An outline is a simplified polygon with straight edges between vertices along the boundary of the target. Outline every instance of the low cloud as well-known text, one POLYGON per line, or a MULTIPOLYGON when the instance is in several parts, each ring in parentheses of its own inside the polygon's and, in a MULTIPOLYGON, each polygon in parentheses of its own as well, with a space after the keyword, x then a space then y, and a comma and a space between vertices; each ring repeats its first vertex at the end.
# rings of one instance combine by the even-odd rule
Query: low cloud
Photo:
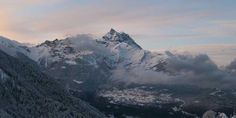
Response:
POLYGON ((227 67, 228 69, 232 70, 236 70, 236 59, 230 63, 227 67))
POLYGON ((111 55, 111 51, 109 50, 105 47, 96 42, 95 36, 94 36, 90 34, 79 34, 81 35, 72 36, 65 39, 66 40, 70 42, 73 47, 74 45, 74 48, 80 51, 89 51, 93 52, 93 54, 98 56, 100 55, 104 56, 105 55, 111 55))
MULTIPOLYGON (((156 72, 151 70, 147 70, 143 68, 128 69, 128 70, 122 67, 118 67, 117 69, 113 71, 113 75, 112 77, 114 81, 118 81, 123 82, 128 84, 132 83, 141 84, 166 84, 170 85, 172 84, 187 85, 185 84, 190 85, 197 86, 205 88, 230 88, 236 85, 236 81, 235 77, 236 77, 234 74, 227 72, 229 71, 219 69, 218 67, 207 55, 203 54, 197 55, 195 56, 187 54, 183 55, 184 54, 173 54, 169 52, 167 53, 171 54, 166 60, 165 71, 156 72)), ((231 63, 231 65, 227 67, 229 68, 236 68, 236 61, 231 63)))
MULTIPOLYGON (((204 53, 210 57, 214 63, 218 65, 219 66, 226 66, 230 64, 230 62, 236 59, 236 45, 234 44, 204 44, 202 45, 193 45, 177 47, 168 49, 163 49, 162 52, 164 52, 166 50, 171 50, 171 52, 175 52, 181 54, 190 53, 194 55, 198 55, 202 53, 204 53), (187 51, 189 52, 186 52, 187 51)), ((154 52, 159 50, 155 49, 157 50, 153 50, 154 52)))
POLYGON ((175 73, 173 74, 178 76, 176 77, 181 79, 178 81, 179 83, 195 85, 202 87, 214 87, 212 88, 219 87, 223 87, 223 88, 227 87, 231 87, 235 85, 230 82, 235 82, 235 80, 233 77, 233 75, 229 74, 227 71, 219 69, 217 65, 205 54, 195 55, 197 56, 187 55, 181 55, 177 54, 177 55, 172 56, 167 59, 167 64, 166 68, 171 72, 169 73, 175 73))
POLYGON ((175 55, 171 56, 166 60, 167 64, 166 68, 170 73, 177 74, 181 73, 182 74, 190 73, 194 74, 190 77, 195 79, 202 78, 200 79, 213 78, 220 78, 220 71, 215 63, 212 61, 210 59, 207 55, 203 54, 195 56, 189 55, 175 55), (203 77, 198 77, 201 76, 203 77))
POLYGON ((230 63, 226 68, 228 71, 234 75, 235 75, 236 78, 236 59, 230 63))
POLYGON ((112 77, 113 81, 121 82, 125 82, 127 84, 135 83, 142 84, 154 84, 159 83, 161 84, 166 83, 170 81, 172 77, 171 76, 166 74, 163 72, 154 72, 150 70, 144 70, 144 69, 140 67, 128 70, 123 67, 119 66, 121 67, 117 67, 112 73, 113 73, 111 79, 112 77))

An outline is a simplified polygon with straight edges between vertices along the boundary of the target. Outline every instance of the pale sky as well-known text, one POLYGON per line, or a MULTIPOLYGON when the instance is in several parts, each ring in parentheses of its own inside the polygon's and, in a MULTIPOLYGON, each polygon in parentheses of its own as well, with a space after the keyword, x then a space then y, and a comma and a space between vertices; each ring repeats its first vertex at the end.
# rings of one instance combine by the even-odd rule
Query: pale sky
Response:
POLYGON ((214 50, 220 50, 222 56, 226 53, 221 50, 229 50, 228 55, 232 58, 222 59, 231 61, 236 55, 236 29, 236 0, 0 0, 0 35, 21 42, 38 43, 47 40, 52 40, 56 38, 63 38, 69 35, 73 35, 87 33, 93 34, 99 37, 103 35, 112 28, 116 29, 118 31, 123 31, 131 35, 137 43, 141 45, 145 49, 149 50, 168 49, 181 49, 206 53, 212 52, 214 50))

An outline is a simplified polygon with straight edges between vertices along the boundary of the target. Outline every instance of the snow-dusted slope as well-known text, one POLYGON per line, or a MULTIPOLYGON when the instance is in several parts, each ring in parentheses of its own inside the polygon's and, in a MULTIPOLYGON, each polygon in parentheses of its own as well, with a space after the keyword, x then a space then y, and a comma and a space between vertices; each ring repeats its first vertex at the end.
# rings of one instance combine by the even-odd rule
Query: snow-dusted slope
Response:
POLYGON ((30 64, 29 63, 13 57, 0 50, 0 100, 1 98, 0 105, 0 118, 48 118, 46 117, 55 118, 104 118, 105 116, 97 110, 86 103, 77 98, 73 97, 61 87, 61 85, 52 78, 42 73, 40 69, 30 64))
POLYGON ((17 56, 17 53, 21 53, 25 54, 29 53, 29 51, 28 47, 27 47, 23 44, 20 43, 13 40, 8 39, 4 37, 0 36, 0 50, 1 50, 8 54, 12 56, 17 56))
POLYGON ((35 47, 32 47, 30 48, 31 52, 29 55, 29 57, 37 62, 41 65, 45 66, 46 67, 50 64, 60 62, 70 65, 75 65, 79 64, 77 60, 81 59, 86 56, 90 55, 91 59, 87 61, 89 62, 95 66, 96 66, 96 58, 94 57, 93 56, 99 52, 100 54, 105 53, 102 48, 102 47, 97 46, 97 44, 90 35, 78 35, 74 37, 69 37, 65 39, 61 40, 55 39, 57 40, 51 41, 46 41, 43 43, 35 47))

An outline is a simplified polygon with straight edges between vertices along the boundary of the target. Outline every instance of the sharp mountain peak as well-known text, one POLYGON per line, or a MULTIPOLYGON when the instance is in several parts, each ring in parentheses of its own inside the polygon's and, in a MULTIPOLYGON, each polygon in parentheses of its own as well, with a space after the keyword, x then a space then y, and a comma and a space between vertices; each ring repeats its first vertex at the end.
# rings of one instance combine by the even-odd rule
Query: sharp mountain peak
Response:
MULTIPOLYGON (((129 45, 138 49, 142 49, 141 46, 140 46, 127 34, 123 32, 119 32, 116 30, 112 28, 111 27, 110 31, 105 34, 102 38, 96 40, 101 41, 103 41, 107 43, 117 43, 117 44, 121 43, 125 43, 129 45)), ((78 35, 69 37, 66 38, 61 40, 57 39, 56 39, 52 41, 47 40, 39 45, 38 46, 46 45, 49 46, 56 45, 58 42, 63 41, 68 41, 68 40, 73 42, 77 40, 84 39, 94 39, 92 35, 88 34, 82 34, 78 35)))

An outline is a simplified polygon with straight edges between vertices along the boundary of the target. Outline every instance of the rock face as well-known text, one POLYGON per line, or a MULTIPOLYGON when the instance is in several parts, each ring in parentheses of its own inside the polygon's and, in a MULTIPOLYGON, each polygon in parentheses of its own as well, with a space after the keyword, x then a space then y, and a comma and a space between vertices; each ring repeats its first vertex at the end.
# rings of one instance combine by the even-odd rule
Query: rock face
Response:
POLYGON ((34 117, 37 118, 39 117, 44 118, 48 117, 53 118, 103 118, 104 115, 89 105, 77 98, 73 97, 69 94, 53 79, 47 76, 40 71, 37 67, 32 64, 24 62, 7 54, 0 50, 0 73, 1 77, 0 82, 0 118, 30 118, 34 117))

